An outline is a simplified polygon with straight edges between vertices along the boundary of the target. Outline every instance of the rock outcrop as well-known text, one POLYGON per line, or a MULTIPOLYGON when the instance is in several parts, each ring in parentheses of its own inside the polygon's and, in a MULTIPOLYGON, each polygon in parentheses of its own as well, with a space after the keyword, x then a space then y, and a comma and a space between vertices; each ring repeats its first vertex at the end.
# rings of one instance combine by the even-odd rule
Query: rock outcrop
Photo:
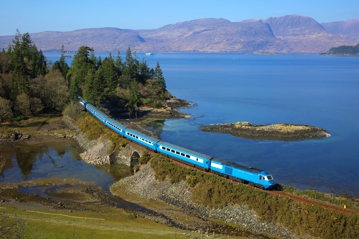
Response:
POLYGON ((328 137, 331 135, 325 130, 317 127, 305 125, 285 124, 280 124, 260 125, 252 124, 248 122, 234 122, 236 123, 217 124, 213 124, 201 127, 201 130, 209 132, 214 132, 230 134, 240 137, 253 139, 268 140, 301 140, 319 138, 328 137))

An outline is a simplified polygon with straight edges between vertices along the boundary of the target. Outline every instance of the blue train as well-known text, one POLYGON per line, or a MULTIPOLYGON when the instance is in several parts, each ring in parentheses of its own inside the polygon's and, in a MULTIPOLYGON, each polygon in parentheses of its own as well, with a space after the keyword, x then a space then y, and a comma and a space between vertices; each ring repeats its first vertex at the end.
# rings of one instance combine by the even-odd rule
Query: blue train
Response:
POLYGON ((124 137, 156 152, 173 158, 179 161, 206 171, 209 171, 233 180, 245 183, 249 183, 264 189, 269 189, 276 188, 278 185, 274 181, 272 176, 263 170, 247 167, 231 162, 226 161, 185 148, 166 142, 160 140, 156 138, 148 136, 133 129, 127 127, 121 124, 117 121, 111 118, 83 99, 84 98, 79 97, 79 102, 85 109, 106 126, 115 132, 124 137))

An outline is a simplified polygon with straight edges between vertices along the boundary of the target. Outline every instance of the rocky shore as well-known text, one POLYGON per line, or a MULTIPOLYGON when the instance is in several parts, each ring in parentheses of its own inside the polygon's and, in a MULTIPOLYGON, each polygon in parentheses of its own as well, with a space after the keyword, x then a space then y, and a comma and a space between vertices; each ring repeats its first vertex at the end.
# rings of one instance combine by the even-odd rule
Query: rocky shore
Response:
POLYGON ((214 124, 203 126, 201 128, 202 131, 230 134, 234 135, 234 136, 252 139, 267 140, 284 140, 289 141, 322 138, 331 136, 327 131, 321 128, 316 127, 307 125, 285 124, 284 123, 278 124, 262 125, 252 124, 248 122, 234 122, 236 123, 214 124))

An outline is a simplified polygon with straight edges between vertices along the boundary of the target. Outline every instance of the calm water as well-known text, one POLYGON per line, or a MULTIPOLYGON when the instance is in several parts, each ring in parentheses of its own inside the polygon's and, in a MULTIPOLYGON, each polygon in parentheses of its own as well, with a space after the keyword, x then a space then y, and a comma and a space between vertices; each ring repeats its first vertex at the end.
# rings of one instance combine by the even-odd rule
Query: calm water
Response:
POLYGON ((114 181, 114 177, 105 171, 88 164, 81 160, 79 154, 81 151, 77 145, 68 140, 51 142, 48 143, 27 145, 25 144, 14 144, 4 143, 0 144, 0 182, 18 182, 28 180, 43 178, 73 178, 94 183, 95 185, 100 186, 106 190, 114 181))
POLYGON ((192 119, 166 120, 161 139, 221 158, 270 171, 279 183, 289 184, 305 189, 315 189, 327 192, 341 193, 359 196, 359 113, 359 57, 334 57, 314 55, 265 55, 178 53, 156 54, 149 57, 138 54, 138 58, 146 60, 152 68, 159 61, 165 76, 168 88, 174 96, 194 102, 194 107, 181 110, 191 115, 192 119), (199 127, 204 124, 232 122, 247 121, 257 124, 283 123, 306 124, 321 127, 329 131, 333 137, 323 139, 292 142, 242 139, 233 136, 214 133, 200 132, 199 127))

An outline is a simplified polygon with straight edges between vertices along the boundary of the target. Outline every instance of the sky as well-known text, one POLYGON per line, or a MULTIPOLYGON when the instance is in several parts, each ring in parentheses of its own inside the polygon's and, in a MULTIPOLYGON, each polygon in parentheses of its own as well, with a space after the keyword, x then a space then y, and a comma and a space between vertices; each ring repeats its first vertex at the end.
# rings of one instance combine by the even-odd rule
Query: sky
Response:
POLYGON ((293 14, 311 17, 321 23, 359 18, 359 0, 1 0, 0 31, 0 35, 14 35, 17 29, 22 33, 28 32, 32 33, 46 31, 68 31, 85 28, 112 27, 124 29, 153 29, 179 22, 204 18, 224 18, 234 22, 250 19, 263 19, 293 14))

